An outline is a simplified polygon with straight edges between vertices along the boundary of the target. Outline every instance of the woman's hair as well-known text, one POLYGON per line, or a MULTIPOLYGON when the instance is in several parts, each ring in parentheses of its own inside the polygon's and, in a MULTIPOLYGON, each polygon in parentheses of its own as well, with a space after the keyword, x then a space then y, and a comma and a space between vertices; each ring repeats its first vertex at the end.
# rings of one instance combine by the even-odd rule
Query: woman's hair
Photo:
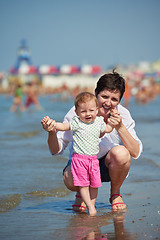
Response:
POLYGON ((110 90, 114 91, 115 90, 119 90, 120 92, 120 101, 121 99, 122 98, 125 91, 125 81, 123 77, 113 69, 113 71, 112 73, 108 73, 101 76, 97 83, 97 85, 95 90, 96 98, 98 94, 102 91, 106 90, 110 90))
POLYGON ((89 92, 82 92, 76 96, 75 101, 75 108, 77 109, 78 108, 80 103, 85 103, 91 100, 94 100, 96 104, 97 108, 98 106, 97 100, 95 95, 89 92))

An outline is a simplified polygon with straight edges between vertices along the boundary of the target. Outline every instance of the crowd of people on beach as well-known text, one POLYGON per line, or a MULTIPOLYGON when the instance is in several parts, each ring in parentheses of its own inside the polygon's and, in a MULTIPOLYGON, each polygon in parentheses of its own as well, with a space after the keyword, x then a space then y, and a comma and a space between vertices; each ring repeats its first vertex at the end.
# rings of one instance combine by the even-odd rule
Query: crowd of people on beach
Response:
MULTIPOLYGON (((73 88, 64 84, 59 87, 46 87, 41 83, 37 81, 31 81, 23 85, 17 77, 14 82, 10 83, 9 87, 7 90, 7 94, 10 96, 14 96, 13 103, 11 107, 11 111, 15 112, 18 108, 21 111, 25 111, 33 104, 37 110, 41 109, 39 98, 39 96, 44 95, 49 95, 49 101, 67 101, 71 99, 74 100, 78 93, 87 91, 94 93, 94 87, 84 87, 80 87, 77 82, 77 86, 73 88), (24 103, 23 96, 27 97, 24 103)), ((129 108, 129 104, 132 97, 134 98, 137 104, 146 104, 154 100, 160 93, 160 81, 156 81, 155 77, 151 76, 146 78, 144 77, 140 77, 136 79, 127 76, 125 79, 125 92, 123 98, 122 104, 127 108, 129 108)))
MULTIPOLYGON (((137 104, 146 104, 154 100, 160 93, 160 80, 156 81, 155 77, 151 76, 152 77, 140 77, 137 79, 132 78, 127 76, 125 79, 125 92, 123 96, 123 105, 128 108, 129 106, 130 101, 132 97, 134 98, 137 104)), ((40 92, 44 94, 48 94, 52 97, 50 99, 53 101, 65 101, 71 98, 75 99, 75 98, 79 92, 88 91, 94 93, 94 88, 92 87, 80 87, 77 82, 77 86, 74 88, 72 88, 64 84, 60 87, 56 88, 43 88, 40 92)))
POLYGON ((9 95, 13 96, 13 103, 10 109, 13 113, 14 112, 17 110, 21 111, 22 112, 26 110, 32 105, 34 105, 37 110, 40 110, 41 108, 41 106, 38 98, 39 92, 38 86, 37 85, 34 81, 30 82, 26 85, 22 85, 19 81, 15 81, 11 86, 8 92, 8 96, 9 95), (25 101, 24 103, 23 99, 23 95, 25 95, 26 96, 25 101))

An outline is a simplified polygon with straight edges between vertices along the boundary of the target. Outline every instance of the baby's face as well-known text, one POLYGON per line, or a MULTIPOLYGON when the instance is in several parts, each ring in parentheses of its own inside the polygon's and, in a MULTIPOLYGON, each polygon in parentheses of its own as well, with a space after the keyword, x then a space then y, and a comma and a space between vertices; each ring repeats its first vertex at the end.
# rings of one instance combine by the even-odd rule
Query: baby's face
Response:
POLYGON ((79 117, 81 121, 86 123, 90 123, 94 121, 96 117, 98 112, 98 108, 96 104, 95 100, 91 100, 85 103, 80 103, 78 109, 77 107, 76 113, 79 117))

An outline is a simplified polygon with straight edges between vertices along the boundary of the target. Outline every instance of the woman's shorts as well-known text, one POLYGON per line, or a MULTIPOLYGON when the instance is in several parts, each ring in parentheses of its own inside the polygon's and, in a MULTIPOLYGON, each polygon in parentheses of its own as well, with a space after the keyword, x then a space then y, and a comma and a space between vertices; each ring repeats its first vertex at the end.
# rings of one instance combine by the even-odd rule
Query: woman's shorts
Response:
POLYGON ((106 153, 106 155, 99 159, 100 172, 101 176, 101 181, 104 182, 110 182, 111 180, 109 174, 109 170, 106 166, 105 163, 105 159, 107 155, 106 153))
MULTIPOLYGON (((109 175, 109 171, 105 164, 105 160, 107 153, 106 155, 99 159, 98 158, 99 162, 100 170, 101 177, 101 181, 104 182, 110 182, 111 180, 109 175)), ((69 160, 67 164, 63 170, 63 175, 65 171, 68 166, 71 165, 71 160, 69 160)))

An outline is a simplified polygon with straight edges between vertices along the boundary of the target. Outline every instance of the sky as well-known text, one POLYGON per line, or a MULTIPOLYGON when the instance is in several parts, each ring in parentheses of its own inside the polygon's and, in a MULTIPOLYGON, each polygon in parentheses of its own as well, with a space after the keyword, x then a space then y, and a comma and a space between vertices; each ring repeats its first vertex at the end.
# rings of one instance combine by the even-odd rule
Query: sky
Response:
POLYGON ((53 65, 58 66, 66 64, 80 66, 84 64, 99 65, 105 68, 118 64, 128 65, 131 64, 137 64, 142 61, 146 61, 151 62, 160 59, 160 0, 22 0, 0 0, 0 71, 7 71, 16 64, 17 52, 22 39, 26 39, 29 48, 31 52, 31 58, 33 65, 37 66, 46 65, 53 65))

